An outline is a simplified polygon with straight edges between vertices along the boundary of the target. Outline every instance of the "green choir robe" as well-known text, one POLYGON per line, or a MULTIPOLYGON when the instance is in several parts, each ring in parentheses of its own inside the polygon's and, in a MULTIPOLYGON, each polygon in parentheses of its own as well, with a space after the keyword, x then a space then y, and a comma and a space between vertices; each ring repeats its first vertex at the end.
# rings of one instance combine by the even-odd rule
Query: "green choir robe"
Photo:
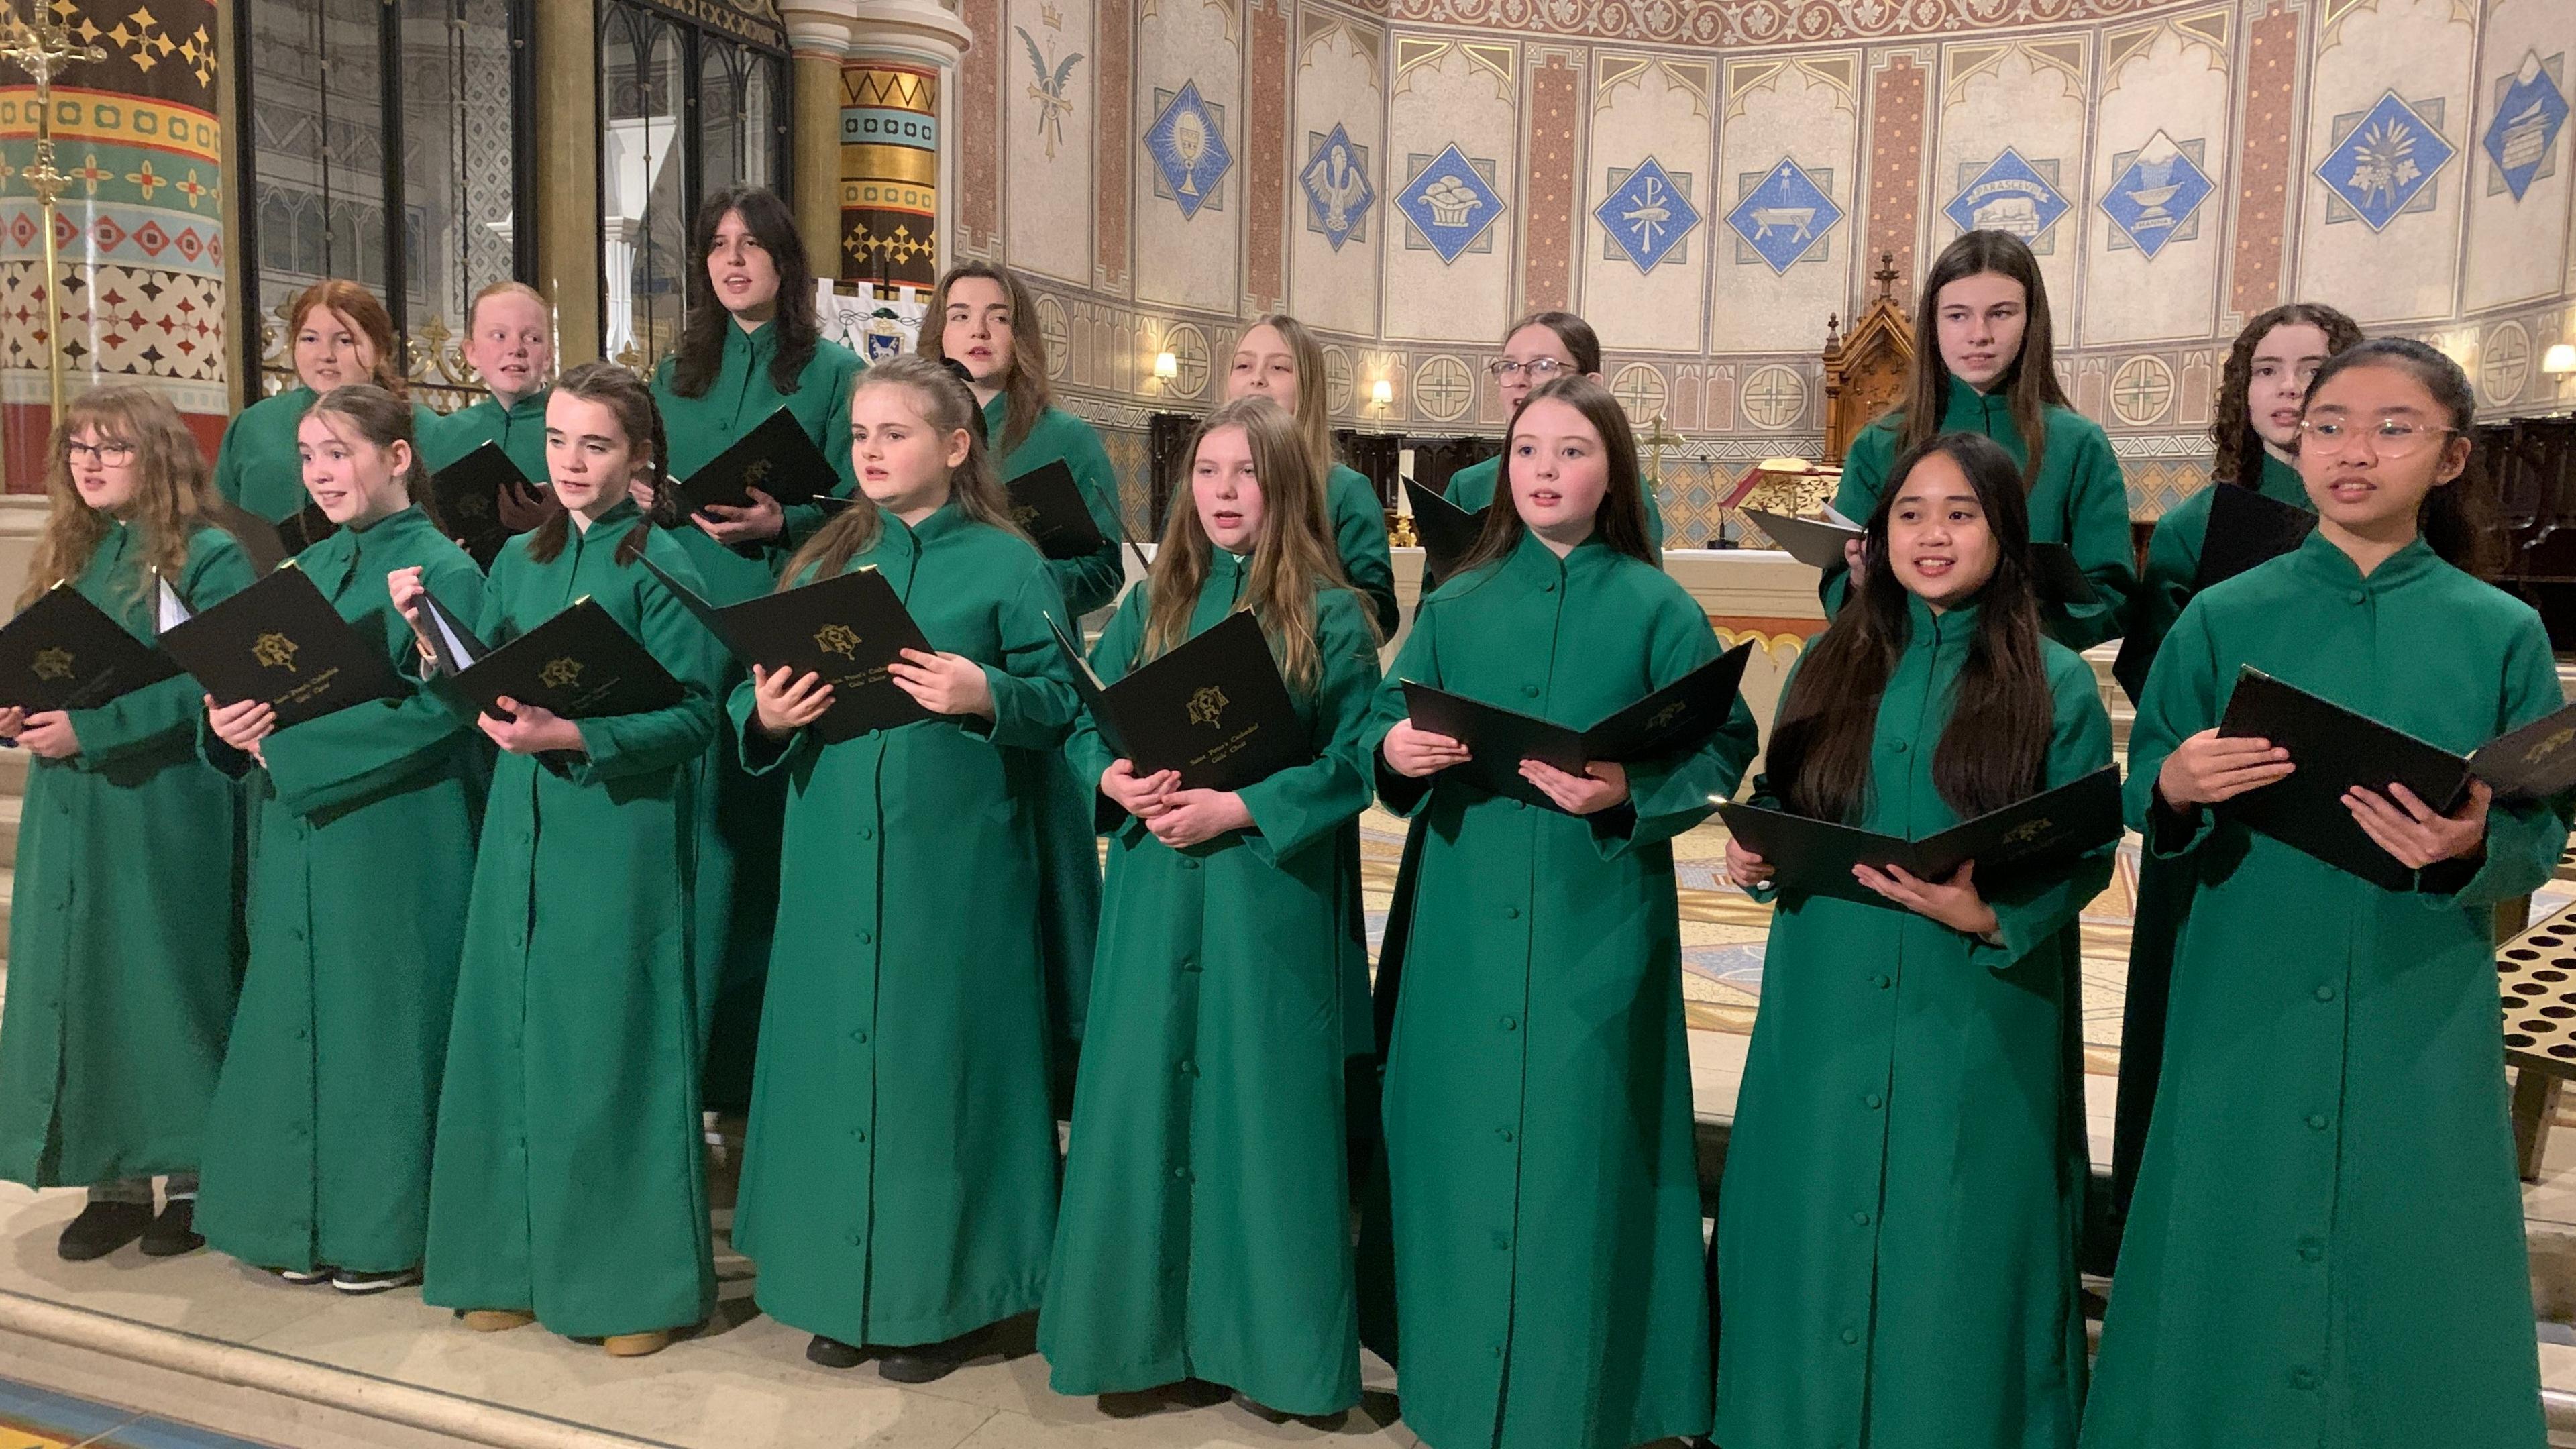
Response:
MULTIPOLYGON (((2126 1213, 2144 1149, 2162 1057, 2175 936, 2189 906, 2192 871, 2167 857, 2141 852, 2124 998, 2113 1153, 2113 1208, 2115 1216, 2126 1213)), ((2157 522, 2114 672, 2133 705, 2140 699, 2156 653, 2192 594, 2217 486, 2212 484, 2184 500, 2157 522)), ((2266 453, 2257 487, 2263 496, 2313 512, 2297 470, 2266 453)))
MULTIPOLYGON (((299 424, 319 395, 300 383, 286 391, 251 404, 228 423, 219 446, 213 474, 214 488, 224 500, 271 522, 283 520, 304 507, 308 497, 302 481, 298 439, 299 424)), ((415 439, 428 438, 442 425, 439 415, 416 401, 412 404, 415 439)))
MULTIPOLYGON (((783 798, 781 782, 747 776, 722 703, 747 672, 728 657, 718 693, 720 735, 711 747, 710 769, 701 777, 700 841, 695 879, 701 1045, 708 1058, 708 1092, 712 1105, 734 1109, 747 1104, 775 911, 783 798)), ((664 417, 672 476, 684 480, 785 405, 835 470, 834 494, 849 497, 855 488, 848 408, 863 361, 841 344, 821 339, 790 394, 779 393, 769 371, 779 345, 775 321, 751 330, 727 325, 718 374, 700 398, 682 398, 671 389, 677 359, 665 358, 654 374, 652 391, 664 417)), ((821 508, 808 504, 786 509, 781 538, 738 548, 718 543, 690 520, 668 531, 705 579, 709 599, 723 606, 769 593, 792 545, 820 526, 821 508)))
MULTIPOLYGON (((1714 1244, 1718 1323, 1715 1439, 1731 1447, 1869 1445, 1881 1449, 2071 1449, 2077 1432, 2087 1348, 2076 1251, 2089 1168, 2080 1064, 2078 913, 2109 882, 2114 848, 1989 895, 2003 944, 1992 945, 1900 907, 1792 893, 1779 899, 1767 947, 1762 998, 1729 1144, 1714 1244)), ((1961 822, 1934 784, 1933 763, 1978 621, 1975 605, 1938 616, 1911 599, 1911 632, 1877 706, 1868 803, 1853 825, 1908 839, 1961 822)), ((2056 788, 2111 764, 2111 730, 2090 665, 2071 649, 2041 641, 2054 712, 2043 784, 2056 788)), ((1755 803, 1783 808, 1768 779, 1756 784, 1755 803)))
MULTIPOLYGON (((1078 1044, 1083 1035, 1100 904, 1101 848, 1092 823, 1093 782, 1078 780, 1060 750, 1020 753, 1010 763, 1021 774, 1015 792, 1035 802, 1032 822, 1038 843, 1042 934, 1045 944, 1051 1021, 1062 1045, 1078 1044)), ((1000 451, 1007 420, 1007 394, 999 394, 984 408, 988 434, 1003 479, 1013 479, 1059 459, 1066 463, 1105 542, 1103 549, 1080 559, 1048 561, 1071 617, 1064 621, 1068 632, 1078 632, 1073 620, 1110 605, 1124 583, 1118 479, 1101 439, 1089 423, 1059 408, 1048 407, 1025 438, 1005 456, 1000 451)))
MULTIPOLYGON (((0 1177, 35 1187, 92 1185, 130 1177, 197 1170, 201 1163, 201 1133, 234 1011, 243 958, 237 881, 242 835, 239 789, 197 758, 194 729, 201 710, 201 687, 183 675, 70 714, 81 752, 64 760, 31 759, 19 838, 4 1010, 0 1010, 0 1177)), ((139 639, 151 639, 157 615, 141 539, 130 525, 112 524, 74 584, 139 639)), ((191 535, 177 592, 195 608, 209 608, 252 582, 251 566, 230 533, 203 526, 191 535)))
POLYGON ((1326 496, 1329 525, 1345 575, 1363 597, 1382 637, 1393 637, 1400 617, 1391 562, 1384 507, 1368 477, 1345 465, 1335 464, 1330 472, 1326 496))
MULTIPOLYGON (((1375 763, 1380 802, 1426 827, 1382 1094, 1392 1218, 1369 1231, 1393 1247, 1393 1323, 1374 1267, 1363 1275, 1364 1334, 1401 1372, 1406 1423, 1435 1449, 1614 1449, 1709 1426, 1708 1325, 1671 839, 1711 814, 1710 794, 1730 795, 1757 746, 1752 717, 1740 699, 1728 725, 1693 751, 1628 765, 1631 805, 1580 819, 1458 784, 1405 778, 1375 763)), ((1400 681, 1410 679, 1560 721, 1591 723, 1716 657, 1718 643, 1701 609, 1661 570, 1611 550, 1593 537, 1561 560, 1533 536, 1503 560, 1446 583, 1426 600, 1380 694, 1364 743, 1373 756, 1406 709, 1400 681)))
POLYGON ((550 389, 542 388, 505 408, 491 394, 428 425, 418 440, 423 467, 434 473, 463 458, 487 441, 495 443, 530 482, 544 485, 551 478, 546 456, 545 421, 550 389))
MULTIPOLYGON (((265 771, 200 727, 208 761, 247 780, 252 814, 248 897, 249 965, 210 1115, 196 1227, 216 1249, 261 1267, 393 1272, 422 1262, 432 1141, 490 745, 425 687, 400 703, 367 702, 273 733, 262 743, 265 771)), ((299 555, 297 565, 406 677, 417 665, 413 634, 388 597, 386 574, 417 565, 429 590, 462 619, 480 614, 482 573, 414 507, 355 531, 343 528, 299 555)))
MULTIPOLYGON (((2100 597, 2090 604, 2062 605, 2042 601, 2042 624, 2052 638, 2078 651, 2119 635, 2126 602, 2135 590, 2135 551, 2122 472, 2102 428, 2069 408, 2050 406, 2044 411, 2045 443, 2040 475, 2030 483, 2027 497, 2031 540, 2066 544, 2100 597)), ((1902 418, 1891 413, 1863 429, 1848 449, 1832 507, 1855 522, 1865 522, 1875 508, 1899 450, 1902 418)), ((2003 396, 1986 396, 1953 376, 1941 430, 1979 433, 2000 444, 2018 465, 2026 467, 2028 454, 2003 396)), ((1846 570, 1838 567, 1826 571, 1820 589, 1829 614, 1839 610, 1847 589, 1846 570)))
POLYGON ((2132 732, 2126 801, 2130 823, 2194 873, 2194 897, 2176 949, 2164 1070, 2101 1344, 2083 1442, 2090 1449, 2216 1445, 2539 1446, 2544 1438, 2521 1196, 2508 1120, 2493 958, 2493 906, 2547 882, 2568 833, 2563 802, 2492 810, 2482 860, 2419 872, 2416 891, 2389 892, 2204 810, 2184 821, 2156 801, 2155 780, 2179 741, 2220 721, 2240 666, 2249 664, 2448 750, 2463 752, 2561 706, 2549 639, 2530 607, 2443 562, 2419 539, 2365 576, 2320 530, 2296 551, 2216 586, 2187 605, 2158 655, 2132 732))
MULTIPOLYGON (((701 1126, 690 876, 699 839, 697 778, 715 734, 724 658, 712 637, 641 564, 617 565, 616 547, 642 515, 628 502, 568 538, 553 562, 532 560, 524 534, 503 548, 486 586, 476 634, 495 647, 590 596, 684 685, 684 701, 661 711, 580 721, 583 754, 498 755, 480 837, 440 1103, 431 1180, 424 1300, 441 1307, 527 1311, 564 1336, 605 1336, 697 1324, 715 1301, 701 1126)), ((646 547, 655 563, 692 588, 699 578, 684 551, 658 529, 646 547)), ((439 686, 462 716, 474 708, 439 686)))
MULTIPOLYGON (((1453 473, 1444 491, 1444 497, 1461 508, 1472 512, 1486 507, 1494 500, 1503 460, 1499 454, 1470 465, 1453 473)), ((1665 527, 1657 496, 1658 489, 1652 480, 1648 480, 1643 490, 1648 542, 1659 554, 1664 549, 1665 527)))
POLYGON ((779 742, 758 730, 753 685, 738 685, 729 701, 746 766, 788 781, 784 875, 733 1242, 760 1265, 757 1299, 779 1321, 853 1345, 905 1346, 939 1342, 1039 1306, 1056 1212, 1056 1144, 1031 808, 1006 754, 1057 747, 1078 706, 1047 619, 1065 608, 1043 559, 1023 537, 974 521, 950 504, 910 527, 887 515, 879 542, 848 565, 879 568, 935 647, 982 664, 995 701, 995 719, 935 718, 824 745, 806 731, 779 742))
MULTIPOLYGON (((1323 671, 1312 691, 1291 691, 1313 762, 1281 770, 1239 792, 1254 825, 1177 851, 1100 796, 1112 832, 1092 1019, 1075 1099, 1063 1208, 1038 1338, 1058 1394, 1134 1392, 1191 1377, 1228 1385, 1282 1412, 1325 1416, 1358 1402, 1359 1366, 1345 1134, 1345 1058, 1354 1051, 1345 1021, 1345 944, 1357 931, 1339 836, 1371 798, 1361 743, 1379 679, 1376 644, 1359 594, 1333 586, 1317 593, 1314 628, 1323 671)), ((1130 673, 1146 627, 1146 589, 1131 590, 1094 651, 1093 668, 1107 681, 1130 673)), ((1237 610, 1250 563, 1217 549, 1189 623, 1193 637, 1237 610)), ((1086 715, 1066 747, 1078 775, 1096 781, 1118 756, 1086 715)))

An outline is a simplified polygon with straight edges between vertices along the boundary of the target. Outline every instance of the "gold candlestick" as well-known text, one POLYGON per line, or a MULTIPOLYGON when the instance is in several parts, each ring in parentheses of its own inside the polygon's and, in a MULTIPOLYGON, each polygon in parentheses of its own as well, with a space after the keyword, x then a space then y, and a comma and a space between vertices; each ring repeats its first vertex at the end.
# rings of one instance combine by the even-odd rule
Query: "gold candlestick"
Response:
POLYGON ((59 427, 65 405, 58 247, 55 232, 57 198, 69 179, 55 168, 51 128, 53 79, 74 62, 103 62, 107 52, 96 44, 74 45, 68 28, 46 17, 39 0, 28 0, 33 19, 20 19, 13 11, 0 16, 0 58, 25 70, 33 82, 37 123, 32 160, 22 173, 39 202, 51 396, 49 430, 59 427))
POLYGON ((1660 412, 1653 417, 1650 430, 1637 440, 1648 448, 1650 456, 1648 470, 1650 486, 1660 485, 1664 450, 1668 446, 1679 446, 1687 440, 1670 431, 1666 415, 1660 412))

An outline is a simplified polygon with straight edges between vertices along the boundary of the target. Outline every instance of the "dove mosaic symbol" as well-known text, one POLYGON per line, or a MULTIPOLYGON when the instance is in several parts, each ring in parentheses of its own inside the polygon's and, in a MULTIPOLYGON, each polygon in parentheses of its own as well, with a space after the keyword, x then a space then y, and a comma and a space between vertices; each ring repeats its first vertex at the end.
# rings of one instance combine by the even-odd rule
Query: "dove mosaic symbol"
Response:
POLYGON ((1368 150, 1351 142, 1344 126, 1337 123, 1330 134, 1317 139, 1312 155, 1299 180, 1309 203, 1308 230, 1321 232, 1336 253, 1345 242, 1362 237, 1366 218, 1377 198, 1368 176, 1368 150))

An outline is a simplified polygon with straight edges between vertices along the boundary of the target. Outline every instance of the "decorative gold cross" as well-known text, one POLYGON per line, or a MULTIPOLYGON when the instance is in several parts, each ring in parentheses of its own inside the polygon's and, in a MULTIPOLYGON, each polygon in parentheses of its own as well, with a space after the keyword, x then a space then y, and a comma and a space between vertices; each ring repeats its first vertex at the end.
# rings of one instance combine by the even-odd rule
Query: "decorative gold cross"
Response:
MULTIPOLYGON (((107 51, 94 43, 75 43, 72 32, 58 19, 48 18, 35 0, 28 0, 32 19, 22 19, 12 11, 0 15, 0 58, 27 72, 33 83, 37 130, 30 162, 20 173, 40 205, 52 413, 48 423, 58 423, 64 408, 62 328, 58 247, 55 231, 56 201, 71 178, 55 168, 51 127, 51 94, 55 77, 74 63, 104 61, 107 51)), ((77 12, 58 3, 55 9, 66 15, 77 12)), ((94 162, 83 169, 96 170, 94 162)))

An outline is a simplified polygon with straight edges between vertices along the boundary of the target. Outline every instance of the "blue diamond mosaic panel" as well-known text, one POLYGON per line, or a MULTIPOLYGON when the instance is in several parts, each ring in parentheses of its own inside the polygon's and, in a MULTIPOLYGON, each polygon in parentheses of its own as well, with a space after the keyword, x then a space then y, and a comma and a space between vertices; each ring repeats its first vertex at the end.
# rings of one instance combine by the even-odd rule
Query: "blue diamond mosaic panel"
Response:
POLYGON ((1614 190, 1593 213, 1615 244, 1642 272, 1651 273, 1703 219, 1686 194, 1686 181, 1678 182, 1650 155, 1622 179, 1614 175, 1614 190))
POLYGON ((2520 201, 2549 158, 2551 147, 2571 110, 2554 77, 2533 58, 2526 58, 2523 70, 2505 86, 2482 142, 2507 189, 2520 201))
POLYGON ((1844 213, 1823 187, 1789 157, 1785 157, 1746 193, 1727 219, 1728 224, 1778 275, 1809 254, 1843 218, 1844 213))
POLYGON ((1322 233, 1336 253, 1346 242, 1364 234, 1364 222, 1377 197, 1368 175, 1368 152, 1350 141, 1344 126, 1336 124, 1330 134, 1319 139, 1299 181, 1309 203, 1308 230, 1322 233))
POLYGON ((2314 173, 2374 231, 2382 230, 2422 192, 2456 153, 2456 148, 2392 90, 2386 93, 2331 150, 2314 173))
POLYGON ((1146 131, 1144 141, 1170 194, 1186 218, 1194 218, 1198 211, 1218 194, 1219 185, 1234 161, 1223 135, 1221 114, 1203 99, 1193 81, 1187 81, 1146 131))
POLYGON ((2044 175, 2009 147, 1953 197, 1943 211, 1962 230, 2001 230, 2030 243, 2039 240, 2070 208, 2070 203, 2044 175))
POLYGON ((2214 183, 2190 155, 2160 130, 2125 165, 2099 203, 2103 211, 2124 236, 2152 261, 2169 242, 2190 233, 2189 222, 2214 189, 2214 183))
POLYGON ((1503 203, 1469 159, 1453 143, 1419 170, 1394 199, 1393 203, 1447 266, 1478 240, 1504 211, 1503 203))

